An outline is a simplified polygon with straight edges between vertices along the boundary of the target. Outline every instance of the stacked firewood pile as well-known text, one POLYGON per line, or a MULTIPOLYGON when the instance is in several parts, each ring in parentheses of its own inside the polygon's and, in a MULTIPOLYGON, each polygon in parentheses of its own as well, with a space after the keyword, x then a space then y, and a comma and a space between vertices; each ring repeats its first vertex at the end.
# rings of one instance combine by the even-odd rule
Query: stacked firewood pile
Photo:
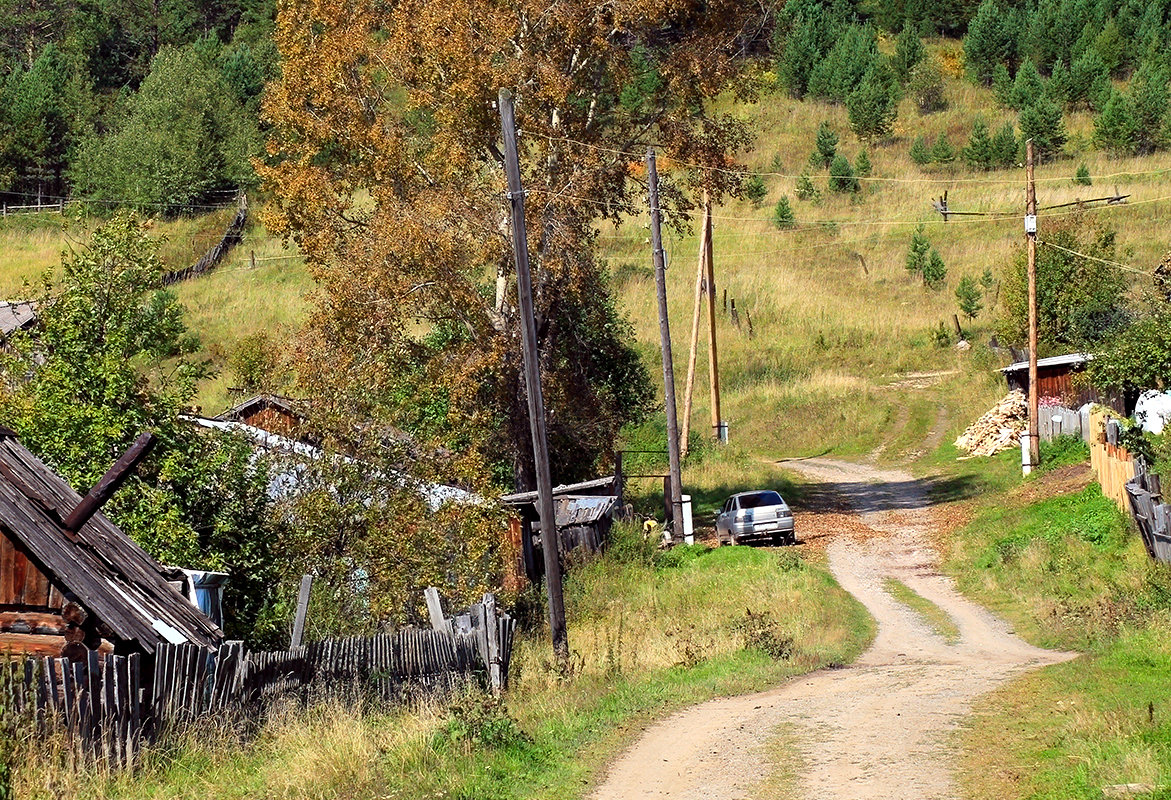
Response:
POLYGON ((969 426, 955 442, 956 447, 977 456, 989 456, 1007 449, 1020 446, 1020 435, 1027 428, 1028 408, 1026 399, 1022 391, 1012 391, 994 407, 969 426))

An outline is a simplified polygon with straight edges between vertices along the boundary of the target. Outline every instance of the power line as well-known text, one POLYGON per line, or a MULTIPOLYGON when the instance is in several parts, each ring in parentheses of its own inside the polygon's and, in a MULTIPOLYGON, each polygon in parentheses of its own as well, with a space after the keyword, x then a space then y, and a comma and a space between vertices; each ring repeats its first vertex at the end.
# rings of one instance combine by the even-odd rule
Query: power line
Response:
POLYGON ((1151 273, 1129 265, 1114 261, 1086 254, 1046 241, 1038 241, 1039 244, 1057 249, 1072 255, 1088 260, 1111 266, 1127 271, 1150 277, 1151 273))

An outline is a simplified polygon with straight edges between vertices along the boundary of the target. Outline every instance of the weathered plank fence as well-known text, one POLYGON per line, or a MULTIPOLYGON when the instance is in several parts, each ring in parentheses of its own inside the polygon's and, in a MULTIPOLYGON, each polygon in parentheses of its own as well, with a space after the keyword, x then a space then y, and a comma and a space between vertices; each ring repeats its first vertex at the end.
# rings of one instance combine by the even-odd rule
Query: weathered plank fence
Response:
POLYGON ((163 286, 168 286, 201 275, 214 269, 232 248, 239 244, 248 218, 248 204, 246 194, 240 193, 237 212, 229 224, 222 238, 199 259, 195 264, 185 268, 164 273, 162 277, 163 286))
POLYGON ((1093 433, 1090 438, 1091 466, 1097 477, 1104 495, 1113 500, 1124 513, 1130 511, 1130 502, 1127 490, 1127 483, 1136 475, 1135 460, 1127 449, 1119 444, 1120 424, 1115 420, 1109 419, 1104 414, 1096 413, 1092 416, 1091 427, 1093 433))
POLYGON ((467 681, 479 681, 498 692, 506 686, 516 621, 496 609, 495 598, 486 594, 484 601, 446 622, 443 630, 405 630, 385 635, 322 640, 281 652, 246 652, 240 642, 226 643, 214 652, 192 644, 162 645, 150 664, 139 654, 102 656, 92 651, 85 662, 45 657, 9 662, 0 709, 32 718, 42 729, 62 731, 73 764, 98 763, 117 770, 132 767, 143 745, 203 717, 228 711, 256 720, 271 702, 285 698, 303 701, 333 695, 349 698, 357 696, 395 702, 455 687, 467 681))
POLYGON ((1075 436, 1085 441, 1090 441, 1090 419, 1088 411, 1084 414, 1076 410, 1060 406, 1046 406, 1039 407, 1038 419, 1040 436, 1043 441, 1049 441, 1064 436, 1075 436))
POLYGON ((1131 513, 1150 557, 1163 562, 1171 562, 1171 506, 1162 501, 1159 475, 1147 471, 1142 459, 1136 459, 1136 475, 1125 484, 1129 500, 1131 513))

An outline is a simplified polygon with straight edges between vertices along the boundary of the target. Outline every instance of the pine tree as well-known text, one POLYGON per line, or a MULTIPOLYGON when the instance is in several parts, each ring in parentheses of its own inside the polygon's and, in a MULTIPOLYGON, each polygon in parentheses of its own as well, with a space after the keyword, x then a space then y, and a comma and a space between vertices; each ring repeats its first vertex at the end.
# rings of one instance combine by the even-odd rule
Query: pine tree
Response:
POLYGON ((974 320, 983 308, 982 293, 976 282, 970 276, 964 275, 958 283, 955 293, 959 309, 969 321, 974 320))
POLYGON ((966 164, 973 169, 984 170, 990 170, 994 163, 994 152, 993 143, 984 120, 977 120, 974 124, 967 146, 963 150, 962 155, 966 164))
POLYGON ((911 243, 905 261, 906 270, 914 275, 922 276, 927 265, 931 248, 930 243, 925 234, 923 225, 919 225, 913 233, 911 243))
POLYGON ((967 33, 963 41, 965 62, 977 80, 986 85, 991 85, 996 66, 1001 65, 1009 57, 1011 37, 1010 31, 1006 29, 1003 9, 996 0, 983 0, 969 23, 967 33))
POLYGON ((1103 109, 1094 120, 1094 141, 1097 146, 1119 155, 1130 154, 1135 151, 1139 132, 1137 119, 1132 105, 1129 99, 1121 93, 1115 90, 1103 109))
POLYGON ((839 139, 830 126, 828 121, 822 121, 817 129, 815 157, 820 163, 821 167, 828 167, 833 161, 836 154, 836 149, 839 139))
POLYGON ((762 178, 759 174, 754 173, 745 179, 743 186, 744 197, 749 200, 755 208, 760 208, 767 196, 767 188, 762 178))
POLYGON ((831 163, 828 185, 831 190, 842 193, 851 193, 856 192, 861 188, 849 161, 839 153, 831 163))
POLYGON ((992 290, 996 282, 991 267, 986 267, 980 278, 980 283, 985 293, 986 294, 992 290))
POLYGON ((1140 155, 1148 155, 1164 144, 1166 123, 1170 118, 1168 112, 1169 93, 1168 88, 1168 67, 1152 59, 1142 63, 1131 79, 1128 94, 1134 112, 1136 123, 1135 152, 1140 155))
POLYGON ((1066 97, 1066 104, 1072 108, 1080 104, 1091 104, 1102 86, 1110 86, 1108 69, 1096 51, 1089 49, 1073 60, 1070 67, 1066 97))
POLYGON ((864 83, 865 75, 878 63, 877 35, 872 26, 853 24, 839 37, 827 55, 815 67, 809 78, 808 92, 812 95, 839 103, 846 103, 851 92, 864 83))
POLYGON ((878 64, 867 73, 858 87, 849 96, 846 103, 851 129, 863 141, 875 141, 886 137, 891 133, 897 113, 898 88, 886 65, 878 64))
POLYGON ((925 166, 931 162, 931 158, 930 149, 927 144, 925 137, 920 135, 913 140, 909 153, 911 159, 916 165, 925 166))
POLYGON ((866 149, 862 149, 855 160, 854 169, 858 177, 863 178, 870 177, 872 170, 872 165, 866 149))
POLYGON ((992 81, 992 89, 997 102, 1004 106, 1010 106, 1013 81, 1007 67, 1003 64, 997 64, 993 70, 992 81))
POLYGON ((796 184, 795 193, 798 199, 815 203, 819 202, 821 198, 820 192, 814 185, 808 172, 803 172, 798 178, 796 184))
POLYGON ((780 229, 789 229, 795 227, 796 221, 788 196, 782 196, 775 205, 773 217, 773 224, 780 229))
POLYGON ((1094 41, 1093 49, 1102 60, 1111 75, 1120 75, 1127 62, 1127 52, 1131 44, 1123 36, 1114 18, 1107 21, 1094 41))
POLYGON ((945 133, 941 133, 936 139, 931 148, 931 161, 940 164, 948 164, 955 160, 956 154, 945 133))
POLYGON ((1076 185, 1088 186, 1092 185, 1092 180, 1087 165, 1083 161, 1077 169, 1073 182, 1076 185))
POLYGON ((941 288, 946 280, 947 270, 943 260, 941 256, 935 248, 931 248, 929 257, 922 271, 924 285, 930 288, 935 289, 941 288))
POLYGON ((1033 105, 1021 111, 1019 118, 1022 140, 1032 138, 1037 155, 1040 160, 1046 160, 1058 156, 1066 141, 1066 134, 1061 110, 1051 101, 1043 97, 1033 105))
POLYGON ((1049 79, 1045 85, 1046 96, 1059 106, 1066 107, 1071 105, 1071 95, 1072 83, 1070 70, 1065 65, 1064 61, 1060 59, 1052 67, 1049 79))
POLYGON ((1006 123, 996 134, 992 140, 993 165, 999 168, 1011 168, 1018 162, 1019 144, 1012 123, 1006 123))
POLYGON ((896 41, 896 48, 891 65, 897 79, 901 84, 906 85, 914 68, 922 61, 926 53, 918 27, 908 20, 904 25, 896 41))
POLYGON ((1015 109, 1021 110, 1035 104, 1042 96, 1045 87, 1044 82, 1032 60, 1027 59, 1018 70, 1009 97, 1009 106, 1015 109))

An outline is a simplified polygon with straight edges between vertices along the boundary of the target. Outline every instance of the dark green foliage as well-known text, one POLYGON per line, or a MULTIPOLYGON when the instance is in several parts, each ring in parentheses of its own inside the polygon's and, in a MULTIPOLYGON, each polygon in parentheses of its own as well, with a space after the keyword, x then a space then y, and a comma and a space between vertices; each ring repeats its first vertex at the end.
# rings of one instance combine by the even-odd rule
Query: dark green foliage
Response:
POLYGON ((1139 155, 1146 155, 1165 145, 1167 124, 1171 117, 1168 112, 1169 98, 1168 84, 1169 68, 1167 64, 1152 60, 1143 63, 1132 77, 1128 91, 1129 98, 1136 122, 1134 152, 1139 155))
POLYGON ((619 95, 619 104, 630 113, 644 112, 653 107, 664 84, 653 55, 644 44, 638 43, 630 53, 632 78, 622 89, 619 95))
POLYGON ((930 114, 945 110, 948 105, 946 97, 942 72, 938 61, 933 58, 922 60, 913 70, 908 86, 908 92, 913 99, 920 114, 930 114))
POLYGON ((827 120, 819 124, 816 135, 815 146, 815 152, 810 161, 816 160, 822 168, 830 166, 836 154, 836 148, 839 140, 837 135, 830 126, 827 120))
POLYGON ((207 200, 216 190, 231 190, 254 181, 250 159, 259 153, 259 132, 220 73, 191 46, 183 49, 163 48, 152 62, 151 71, 136 94, 128 100, 124 117, 109 134, 92 136, 82 145, 72 175, 79 193, 100 200, 128 200, 151 210, 176 211, 207 200))
POLYGON ((950 346, 952 342, 952 333, 941 320, 937 327, 929 329, 929 334, 932 341, 937 348, 945 348, 950 346))
POLYGON ((869 25, 849 25, 824 58, 816 64, 809 78, 808 91, 813 96, 844 104, 851 94, 873 79, 868 77, 879 60, 876 31, 869 25))
POLYGON ((1075 174, 1073 181, 1074 184, 1084 186, 1088 186, 1092 185, 1092 180, 1087 166, 1084 161, 1079 166, 1075 174))
POLYGON ((1166 303, 1153 302, 1135 320, 1118 328, 1105 342, 1105 346, 1095 352, 1095 358, 1090 365, 1090 373, 1096 385, 1115 388, 1133 387, 1165 390, 1171 387, 1171 310, 1166 303))
POLYGON ((744 182, 743 189, 744 197, 750 201, 754 207, 760 208, 767 196, 767 188, 761 176, 754 173, 746 178, 744 182))
POLYGON ((922 166, 929 164, 931 160, 930 148, 927 144, 925 137, 919 135, 912 143, 909 153, 910 157, 915 164, 922 166))
POLYGON ((162 268, 156 246, 133 216, 122 214, 94 233, 91 243, 65 259, 59 283, 47 277, 39 308, 41 324, 34 338, 16 338, 12 351, 0 358, 0 405, 0 423, 17 431, 23 443, 81 490, 93 484, 142 431, 153 430, 159 444, 124 487, 107 504, 104 511, 150 553, 163 562, 202 569, 226 569, 232 573, 226 600, 230 636, 251 635, 272 595, 279 558, 271 527, 266 463, 256 459, 249 444, 226 434, 205 435, 178 416, 192 401, 196 381, 208 375, 207 365, 191 358, 199 343, 184 329, 183 310, 173 294, 158 287, 162 268))
POLYGON ((834 159, 831 165, 828 183, 830 190, 842 193, 851 193, 859 191, 860 185, 848 160, 843 156, 839 154, 834 159))
POLYGON ((1023 110, 1019 118, 1022 140, 1033 139, 1036 156, 1040 161, 1051 160, 1059 155, 1066 140, 1066 136, 1061 109, 1049 99, 1042 97, 1033 105, 1023 110))
POLYGON ((955 293, 958 307, 961 313, 970 320, 974 320, 983 308, 982 293, 976 281, 965 274, 958 283, 955 293))
POLYGON ((871 141, 883 139, 890 135, 897 115, 898 87, 889 69, 883 64, 877 63, 864 77, 860 86, 849 95, 846 104, 852 131, 863 141, 871 141))
MULTIPOLYGON (((1082 258, 1052 247, 1040 246, 1037 250, 1037 280, 1039 351, 1042 355, 1054 355, 1084 348, 1094 349, 1127 320, 1123 300, 1126 283, 1120 270, 1110 265, 1082 258)), ((1003 306, 1002 318, 998 323, 998 335, 1005 343, 1019 345, 1027 341, 1028 302, 1025 252, 1021 248, 1004 274, 1001 290, 1003 306)), ((1042 240, 1104 260, 1117 260, 1115 236, 1111 229, 1092 229, 1080 215, 1042 223, 1045 227, 1040 233, 1042 240)))
POLYGON ((1070 67, 1067 87, 1064 102, 1071 107, 1085 106, 1090 107, 1099 107, 1104 101, 1104 96, 1112 88, 1109 79, 1108 69, 1095 50, 1089 49, 1073 61, 1070 67))
POLYGON ((1107 21, 1094 41, 1093 50, 1105 65, 1109 73, 1113 75, 1120 75, 1128 61, 1127 49, 1129 45, 1120 31, 1115 19, 1111 18, 1107 21))
POLYGON ((863 149, 858 155, 855 160, 854 166, 855 172, 859 178, 864 178, 870 177, 872 170, 872 165, 867 150, 863 149))
POLYGON ((778 13, 774 46, 778 76, 794 97, 805 97, 814 70, 835 45, 848 24, 849 8, 846 4, 821 0, 795 0, 785 4, 778 13))
POLYGON ((904 26, 896 41, 895 52, 891 60, 891 67, 898 81, 905 85, 910 79, 913 69, 925 58, 926 52, 917 26, 908 22, 904 26))
POLYGON ((1011 101, 1011 95, 1013 84, 1013 80, 1007 68, 1004 64, 997 64, 993 70, 991 83, 994 95, 996 99, 1001 105, 1009 106, 1011 101))
POLYGON ((956 151, 951 145, 945 133, 941 133, 936 139, 932 146, 930 151, 931 161, 938 164, 949 164, 955 160, 956 156, 956 151))
POLYGON ((977 120, 974 124, 968 143, 962 151, 963 159, 968 166, 973 169, 986 171, 992 169, 996 161, 992 138, 990 137, 987 126, 983 120, 977 120))
POLYGON ((1013 127, 1011 123, 1006 123, 996 134, 992 140, 993 164, 1000 168, 1008 168, 1013 166, 1017 163, 1020 146, 1013 127))
POLYGON ((1134 152, 1136 148, 1139 127, 1134 108, 1129 99, 1115 89, 1102 110, 1094 120, 1094 141, 1097 146, 1119 155, 1128 155, 1134 152))
POLYGON ((780 229, 789 229, 795 227, 796 221, 788 196, 782 196, 774 208, 773 219, 773 224, 780 229))
POLYGON ((913 233, 911 243, 906 257, 905 264, 907 271, 921 278, 928 262, 931 245, 925 234, 924 227, 920 224, 913 233))
POLYGON ((966 65, 976 79, 986 85, 992 85, 995 76, 996 68, 1004 65, 1012 51, 1012 40, 1011 31, 1007 28, 1004 8, 995 0, 982 0, 969 24, 967 34, 964 38, 963 43, 966 65))
POLYGON ((820 192, 814 185, 808 173, 804 172, 798 178, 796 184, 795 193, 798 199, 817 203, 821 198, 820 192))
POLYGON ((931 248, 929 255, 922 271, 923 282, 928 288, 937 289, 941 289, 946 280, 947 272, 943 259, 939 253, 935 248, 931 248))
POLYGON ((1026 60, 1021 66, 1018 71, 1008 98, 1010 107, 1020 110, 1031 106, 1042 97, 1045 89, 1045 84, 1032 60, 1026 60))

